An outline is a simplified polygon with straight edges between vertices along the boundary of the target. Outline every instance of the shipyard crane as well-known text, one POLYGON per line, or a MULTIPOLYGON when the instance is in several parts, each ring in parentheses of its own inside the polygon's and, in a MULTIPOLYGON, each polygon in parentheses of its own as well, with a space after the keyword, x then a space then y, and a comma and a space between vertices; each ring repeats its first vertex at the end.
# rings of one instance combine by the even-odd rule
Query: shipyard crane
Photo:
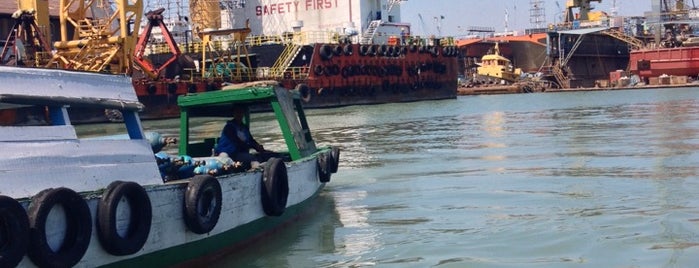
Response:
POLYGON ((15 22, 13 27, 12 27, 0 54, 0 58, 3 64, 14 65, 23 65, 27 64, 32 65, 33 60, 37 65, 43 61, 41 55, 50 53, 51 50, 44 32, 37 23, 35 17, 36 11, 33 9, 20 9, 11 15, 15 22), (15 57, 14 61, 10 62, 11 55, 15 57))
POLYGON ((140 27, 143 5, 142 0, 117 0, 113 1, 103 0, 60 0, 59 11, 60 39, 54 43, 55 53, 46 67, 56 67, 66 69, 100 72, 123 73, 130 74, 132 70, 132 56, 140 27), (70 36, 70 25, 75 32, 70 36))
POLYGON ((44 64, 51 54, 50 37, 49 7, 48 1, 28 0, 17 0, 18 10, 12 14, 14 22, 1 53, 0 58, 5 65, 10 56, 15 56, 15 64, 38 65, 44 64))
POLYGON ((163 21, 163 17, 162 13, 165 11, 164 7, 153 11, 149 11, 146 15, 148 22, 142 34, 140 35, 134 51, 134 62, 149 78, 158 78, 163 70, 180 57, 181 51, 163 21), (162 65, 156 68, 152 63, 144 58, 146 51, 146 47, 147 43, 150 38, 153 27, 159 27, 164 38, 167 43, 169 48, 172 53, 171 57, 162 65))
POLYGON ((569 0, 567 5, 566 18, 565 22, 571 22, 575 20, 579 20, 584 21, 589 20, 589 14, 592 9, 591 6, 591 2, 596 2, 600 3, 602 0, 569 0), (574 8, 579 8, 579 14, 578 12, 579 17, 576 18, 574 12, 574 8))

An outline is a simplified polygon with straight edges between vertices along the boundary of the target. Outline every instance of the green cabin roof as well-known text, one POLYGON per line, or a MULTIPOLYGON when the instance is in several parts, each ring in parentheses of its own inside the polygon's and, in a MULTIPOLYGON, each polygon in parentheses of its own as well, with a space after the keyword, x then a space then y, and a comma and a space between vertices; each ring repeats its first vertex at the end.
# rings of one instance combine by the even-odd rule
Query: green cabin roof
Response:
POLYGON ((180 136, 179 155, 192 155, 192 149, 195 145, 189 139, 189 118, 203 115, 208 116, 229 117, 231 113, 221 112, 228 110, 236 104, 244 104, 259 109, 271 109, 274 113, 278 122, 290 154, 292 160, 296 160, 310 155, 316 152, 316 147, 311 135, 298 94, 281 87, 275 82, 257 82, 225 87, 221 90, 183 95, 178 98, 178 105, 180 109, 180 136))

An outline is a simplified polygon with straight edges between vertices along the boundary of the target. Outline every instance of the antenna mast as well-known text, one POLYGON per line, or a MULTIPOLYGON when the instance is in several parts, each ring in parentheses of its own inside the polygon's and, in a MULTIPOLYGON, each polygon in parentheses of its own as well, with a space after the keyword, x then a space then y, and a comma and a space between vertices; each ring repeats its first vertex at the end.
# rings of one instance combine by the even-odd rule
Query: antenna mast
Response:
POLYGON ((533 28, 543 28, 545 23, 545 12, 544 1, 542 0, 530 0, 530 22, 533 28))

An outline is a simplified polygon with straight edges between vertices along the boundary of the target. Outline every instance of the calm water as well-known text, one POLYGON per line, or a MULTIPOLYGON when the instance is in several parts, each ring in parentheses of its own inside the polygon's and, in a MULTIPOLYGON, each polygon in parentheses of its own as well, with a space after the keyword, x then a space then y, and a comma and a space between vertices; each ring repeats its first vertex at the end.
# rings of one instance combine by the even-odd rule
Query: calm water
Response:
MULTIPOLYGON (((215 267, 612 267, 694 267, 699 261, 699 88, 676 89, 480 96, 459 97, 455 100, 355 107, 309 111, 309 119, 318 144, 337 144, 342 148, 340 169, 320 196, 314 215, 302 219, 281 232, 217 263, 215 267)), ((263 143, 281 146, 280 138, 265 133, 272 126, 258 125, 253 130, 263 143)), ((146 122, 147 127, 177 133, 172 121, 146 122)), ((207 122, 202 127, 218 132, 221 122, 207 122)))

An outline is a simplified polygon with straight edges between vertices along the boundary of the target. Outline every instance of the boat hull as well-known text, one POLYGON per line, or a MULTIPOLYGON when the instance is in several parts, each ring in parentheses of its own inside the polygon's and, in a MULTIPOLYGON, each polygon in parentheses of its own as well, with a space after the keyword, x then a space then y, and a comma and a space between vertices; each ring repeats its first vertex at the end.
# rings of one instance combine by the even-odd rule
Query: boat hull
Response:
POLYGON ((630 54, 630 59, 629 63, 631 72, 638 75, 643 78, 654 77, 658 77, 662 75, 685 76, 696 77, 699 73, 699 47, 677 47, 675 48, 668 48, 641 50, 632 51, 630 54))
POLYGON ((300 84, 305 84, 310 88, 311 97, 303 107, 320 108, 365 104, 375 104, 456 98, 458 67, 455 47, 399 46, 346 44, 316 44, 312 47, 312 55, 305 57, 311 61, 307 66, 303 62, 304 55, 299 54, 291 69, 307 70, 306 79, 295 79, 292 74, 281 81, 287 88, 295 88, 300 84), (324 50, 343 51, 342 53, 334 52, 331 57, 323 56, 324 50), (374 50, 375 54, 361 52, 374 50), (388 51, 382 54, 381 50, 388 51), (391 55, 390 50, 395 50, 391 55))
MULTIPOLYGON (((101 246, 97 234, 97 224, 92 225, 93 230, 88 249, 83 258, 74 266, 79 267, 93 267, 107 265, 118 267, 129 265, 136 265, 146 267, 166 267, 199 258, 212 257, 221 251, 234 250, 242 244, 262 236, 301 215, 323 188, 324 184, 318 181, 315 158, 309 158, 304 161, 296 162, 287 168, 289 179, 289 192, 287 206, 282 216, 274 217, 265 215, 260 194, 262 190, 262 171, 247 172, 218 177, 222 192, 222 207, 218 222, 211 232, 203 234, 195 234, 186 227, 183 210, 187 182, 183 181, 159 185, 143 185, 150 199, 153 214, 149 234, 144 247, 135 254, 124 256, 116 256, 109 253, 101 246)), ((92 219, 98 219, 97 211, 102 192, 82 192, 81 195, 87 202, 92 219)), ((26 255, 18 267, 33 267, 32 261, 26 255)), ((19 202, 24 207, 30 206, 30 200, 24 199, 19 202)), ((47 233, 61 234, 47 226, 47 233)))
POLYGON ((177 105, 183 109, 181 134, 179 156, 170 156, 153 147, 151 142, 160 138, 144 133, 138 113, 143 107, 134 91, 130 77, 50 69, 0 67, 0 78, 7 83, 0 87, 0 110, 35 107, 45 111, 52 120, 50 125, 0 126, 0 146, 5 153, 0 165, 0 234, 0 267, 95 267, 109 265, 146 264, 150 267, 165 267, 218 253, 264 235, 300 215, 337 171, 340 150, 336 147, 317 147, 312 137, 300 102, 295 95, 278 86, 256 85, 182 97, 177 105), (211 156, 214 138, 190 142, 189 118, 198 109, 210 111, 218 107, 255 103, 272 105, 287 150, 275 153, 260 163, 237 163, 225 155, 211 156), (123 135, 79 139, 67 108, 82 108, 118 109, 123 115, 123 135))
MULTIPOLYGON (((227 83, 236 83, 248 81, 273 79, 278 81, 287 89, 294 89, 301 84, 308 86, 311 94, 304 104, 305 108, 325 108, 355 105, 362 105, 447 99, 456 98, 458 69, 456 47, 424 46, 425 47, 395 46, 403 52, 392 55, 379 55, 380 45, 373 45, 376 54, 361 54, 362 45, 356 44, 349 45, 352 52, 336 54, 326 59, 323 50, 327 48, 336 49, 341 44, 327 44, 321 43, 302 47, 282 77, 268 77, 268 71, 285 49, 284 45, 276 44, 251 47, 249 52, 256 57, 256 77, 238 81, 231 78, 220 78, 180 80, 149 80, 145 78, 134 78, 134 85, 140 101, 146 106, 140 117, 146 119, 173 118, 179 116, 179 110, 176 105, 177 96, 182 94, 218 90, 227 83)), ((154 62, 169 58, 163 55, 153 55, 154 62)))
POLYGON ((580 33, 573 31, 570 32, 550 32, 548 41, 548 55, 555 62, 562 61, 560 52, 561 48, 566 54, 573 50, 573 55, 565 55, 568 60, 566 65, 569 72, 567 74, 570 79, 570 88, 585 87, 594 87, 597 80, 609 80, 609 73, 618 70, 624 70, 628 67, 629 59, 629 50, 628 45, 622 41, 600 32, 580 33), (582 34, 583 37, 579 44, 575 45, 582 34))
POLYGON ((546 34, 542 33, 520 36, 501 36, 484 39, 467 39, 457 43, 465 58, 467 71, 474 72, 471 68, 475 68, 483 56, 489 53, 492 49, 494 43, 498 43, 502 55, 510 60, 515 68, 519 68, 526 73, 534 73, 540 71, 546 60, 546 34))

